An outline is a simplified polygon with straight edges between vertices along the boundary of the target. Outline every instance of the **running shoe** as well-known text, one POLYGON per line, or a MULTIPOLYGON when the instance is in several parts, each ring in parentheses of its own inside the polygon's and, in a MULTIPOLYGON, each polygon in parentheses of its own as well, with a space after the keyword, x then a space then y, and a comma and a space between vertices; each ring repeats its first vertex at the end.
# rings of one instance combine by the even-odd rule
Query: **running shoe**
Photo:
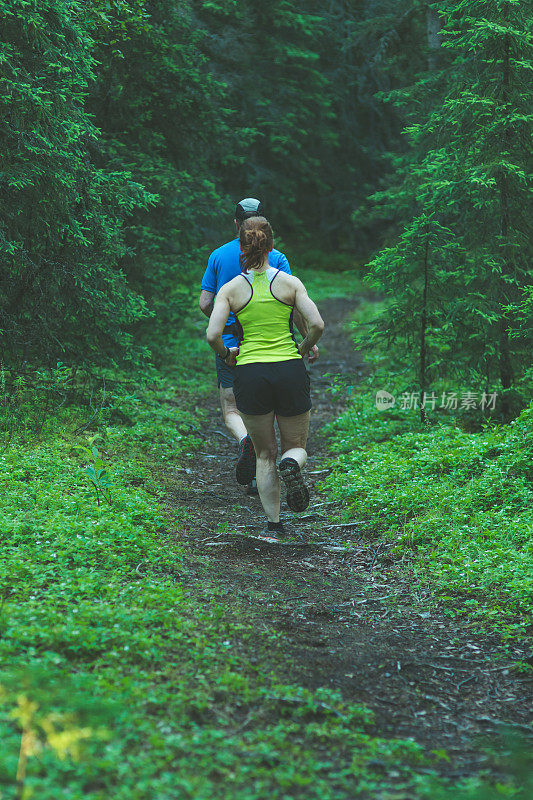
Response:
POLYGON ((255 476, 256 468, 256 455, 250 435, 246 435, 241 441, 239 447, 239 455, 236 467, 236 479, 239 484, 246 485, 250 483, 255 476))
POLYGON ((309 491, 304 482, 299 465, 296 460, 289 457, 282 460, 279 465, 279 471, 287 489, 287 495, 286 499, 288 507, 293 511, 298 512, 304 511, 309 506, 309 491))
POLYGON ((283 544, 282 540, 276 536, 271 535, 271 533, 267 531, 263 532, 265 533, 260 533, 250 534, 248 538, 251 539, 264 542, 270 544, 283 544))
POLYGON ((274 544, 278 543, 282 543, 283 538, 286 534, 286 531, 282 522, 274 523, 269 521, 266 528, 260 533, 250 534, 250 537, 274 544))
POLYGON ((281 537, 286 534, 286 530, 282 521, 276 523, 268 521, 267 528, 264 535, 268 535, 276 537, 281 537))
POLYGON ((257 496, 258 494, 257 482, 255 476, 250 483, 248 483, 246 490, 246 494, 249 496, 257 496))

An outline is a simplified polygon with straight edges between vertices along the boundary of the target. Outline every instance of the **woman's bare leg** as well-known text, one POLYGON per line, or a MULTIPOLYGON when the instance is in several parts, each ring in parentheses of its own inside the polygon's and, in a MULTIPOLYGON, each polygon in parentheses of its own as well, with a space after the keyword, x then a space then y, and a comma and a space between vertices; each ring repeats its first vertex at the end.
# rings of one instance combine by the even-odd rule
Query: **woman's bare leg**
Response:
POLYGON ((279 522, 280 500, 280 491, 279 480, 276 468, 277 445, 274 428, 274 412, 264 415, 251 415, 241 414, 247 430, 252 439, 257 458, 256 471, 257 486, 260 498, 268 520, 272 522, 279 522))
POLYGON ((303 414, 290 417, 285 417, 277 415, 277 420, 281 437, 282 460, 286 458, 294 458, 302 469, 307 460, 306 446, 309 428, 310 411, 308 411, 303 414))

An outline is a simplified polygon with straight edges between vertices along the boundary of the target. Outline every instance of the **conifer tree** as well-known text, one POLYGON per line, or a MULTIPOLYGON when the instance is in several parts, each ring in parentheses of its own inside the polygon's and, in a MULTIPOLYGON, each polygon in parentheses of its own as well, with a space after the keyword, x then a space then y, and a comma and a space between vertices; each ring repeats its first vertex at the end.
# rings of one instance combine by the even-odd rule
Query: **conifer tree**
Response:
POLYGON ((121 229, 126 216, 151 200, 142 187, 121 170, 109 171, 96 166, 89 155, 98 142, 98 132, 84 107, 88 88, 94 77, 92 42, 79 16, 79 5, 63 0, 29 3, 18 0, 0 1, 2 90, 0 94, 0 131, 3 165, 0 197, 2 225, 0 235, 0 327, 2 358, 15 366, 27 361, 55 365, 56 361, 108 363, 121 354, 133 358, 132 341, 125 328, 144 314, 144 301, 129 288, 118 264, 126 250, 121 229))
POLYGON ((230 0, 211 2, 196 0, 195 8, 200 24, 210 31, 209 55, 215 75, 225 84, 225 110, 234 125, 242 130, 223 172, 223 189, 235 199, 256 191, 268 207, 271 218, 287 232, 300 228, 302 220, 310 228, 316 227, 316 210, 325 185, 320 159, 337 138, 331 107, 332 102, 327 79, 320 70, 320 53, 323 31, 321 17, 309 11, 309 5, 292 0, 275 0, 267 4, 236 4, 230 0))
POLYGON ((378 213, 375 204, 369 206, 368 197, 382 188, 390 189, 390 181, 407 149, 407 143, 401 139, 402 112, 391 103, 383 103, 383 95, 410 83, 415 75, 425 68, 424 25, 422 10, 416 0, 363 0, 356 2, 331 0, 326 5, 321 4, 324 19, 325 41, 321 49, 321 59, 333 101, 338 145, 325 151, 321 161, 329 190, 325 201, 322 226, 342 231, 337 243, 364 258, 385 240, 392 221, 399 214, 395 204, 378 213), (347 216, 353 217, 354 226, 346 226, 347 216))
POLYGON ((192 307, 193 280, 204 257, 198 251, 218 238, 232 210, 231 203, 223 207, 219 188, 221 165, 239 131, 230 132, 222 108, 222 87, 212 78, 204 51, 206 33, 194 22, 189 3, 163 0, 157 3, 145 3, 145 14, 132 14, 119 3, 106 12, 105 19, 93 17, 93 32, 96 42, 95 54, 100 65, 97 83, 91 94, 89 105, 101 132, 100 163, 110 169, 127 171, 155 197, 150 208, 136 210, 127 221, 126 239, 129 249, 121 263, 131 286, 142 295, 154 316, 149 323, 150 335, 176 324, 192 307))
MULTIPOLYGON (((420 335, 420 347, 411 365, 419 375, 420 392, 427 391, 431 374, 456 375, 478 386, 497 388, 501 394, 500 411, 505 419, 513 413, 512 388, 519 383, 531 338, 515 336, 519 326, 522 291, 528 281, 531 246, 528 240, 528 188, 531 182, 529 147, 532 117, 529 111, 528 75, 531 69, 531 38, 526 11, 516 0, 477 0, 473 2, 442 2, 434 4, 443 22, 443 45, 453 53, 443 100, 407 129, 420 153, 425 153, 405 188, 414 212, 397 244, 379 254, 373 265, 374 276, 394 292, 394 312, 376 326, 374 333, 411 342, 405 327, 411 325, 420 335), (422 342, 424 324, 432 330, 428 341, 422 342)), ((427 82, 424 78, 411 89, 412 98, 424 93, 427 82)))

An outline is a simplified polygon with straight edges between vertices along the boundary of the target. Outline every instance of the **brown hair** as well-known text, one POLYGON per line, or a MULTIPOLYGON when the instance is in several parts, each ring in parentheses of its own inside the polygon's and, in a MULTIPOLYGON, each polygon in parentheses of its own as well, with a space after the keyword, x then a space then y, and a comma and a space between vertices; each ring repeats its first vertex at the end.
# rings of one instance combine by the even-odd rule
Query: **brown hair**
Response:
POLYGON ((273 233, 269 222, 262 216, 255 216, 245 219, 239 228, 239 236, 241 248, 240 262, 242 270, 245 271, 261 267, 266 257, 273 246, 273 233))

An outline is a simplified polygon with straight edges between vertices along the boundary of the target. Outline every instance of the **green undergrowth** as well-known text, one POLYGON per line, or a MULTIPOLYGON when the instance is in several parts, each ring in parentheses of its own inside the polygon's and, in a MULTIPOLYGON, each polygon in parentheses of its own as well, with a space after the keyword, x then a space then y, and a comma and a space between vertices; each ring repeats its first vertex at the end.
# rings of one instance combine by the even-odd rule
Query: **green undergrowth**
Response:
MULTIPOLYGON (((297 798, 335 800, 429 797, 447 785, 435 777, 448 758, 436 742, 436 752, 428 753, 413 741, 376 737, 370 710, 348 702, 329 688, 308 689, 297 682, 280 682, 279 674, 286 674, 283 635, 260 623, 256 609, 225 592, 215 562, 198 557, 192 566, 184 554, 181 529, 193 523, 186 505, 168 508, 159 473, 170 475, 203 440, 204 398, 213 381, 212 359, 203 342, 204 321, 200 319, 189 328, 190 339, 161 345, 160 361, 166 365, 164 378, 153 369, 138 378, 117 372, 89 380, 63 365, 48 373, 25 375, 22 379, 3 373, 0 427, 0 531, 3 551, 0 567, 0 797, 4 800, 111 800, 252 800, 297 798)), ((506 796, 526 798, 522 784, 505 782, 506 796)))
MULTIPOLYGON (((372 713, 363 706, 346 702, 333 690, 280 683, 275 665, 283 660, 283 637, 275 632, 258 632, 257 622, 233 599, 222 596, 211 564, 195 565, 201 574, 191 581, 180 543, 180 528, 187 519, 187 508, 166 512, 149 466, 122 447, 119 456, 114 449, 121 432, 113 429, 100 439, 63 435, 51 440, 13 445, 0 459, 0 478, 3 484, 0 643, 0 795, 3 799, 176 800, 295 798, 327 799, 425 797, 434 784, 437 767, 446 754, 439 750, 427 755, 413 740, 387 740, 374 735, 372 713), (87 467, 106 472, 95 482, 87 467)), ((173 454, 174 461, 192 444, 187 438, 173 454)), ((509 796, 523 797, 519 790, 508 784, 509 796)))
POLYGON ((533 403, 508 425, 483 422, 477 432, 467 430, 468 413, 437 409, 428 425, 421 424, 418 410, 400 407, 399 396, 387 381, 387 357, 382 353, 367 356, 369 362, 375 361, 374 371, 357 386, 336 386, 333 391, 347 392, 347 410, 328 426, 335 455, 333 470, 324 483, 327 490, 344 504, 343 519, 364 519, 366 534, 385 536, 395 541, 395 554, 408 556, 407 562, 415 580, 433 588, 452 614, 462 614, 514 636, 528 628, 531 616, 533 585, 533 403), (376 409, 375 394, 382 387, 396 395, 395 406, 384 410, 376 409))
POLYGON ((188 515, 187 507, 168 512, 152 470, 156 457, 171 466, 200 442, 189 434, 191 412, 175 405, 170 417, 165 409, 148 423, 145 412, 129 398, 120 408, 134 425, 100 424, 100 433, 76 432, 74 407, 54 436, 18 437, 0 456, 2 536, 0 643, 0 789, 2 800, 36 797, 40 800, 134 798, 141 800, 287 797, 325 798, 386 797, 389 789, 410 786, 419 767, 431 775, 434 766, 414 741, 385 740, 372 735, 372 714, 364 707, 344 702, 334 691, 280 684, 274 664, 283 657, 282 642, 274 633, 258 633, 256 624, 231 598, 221 601, 210 566, 204 565, 205 580, 190 584, 179 532, 188 515))
POLYGON ((189 514, 186 506, 169 511, 156 473, 171 470, 202 441, 203 399, 211 374, 209 355, 193 345, 186 351, 176 347, 174 369, 164 378, 153 373, 136 382, 118 373, 91 384, 83 405, 83 380, 62 364, 52 373, 26 376, 7 392, 11 376, 4 373, 0 464, 2 561, 0 565, 0 796, 3 800, 79 798, 158 800, 228 798, 340 798, 385 796, 389 788, 411 785, 420 763, 431 774, 433 765, 414 741, 384 740, 372 734, 372 714, 364 707, 344 702, 334 691, 280 684, 275 664, 283 658, 282 640, 273 632, 258 633, 257 622, 231 598, 221 598, 210 564, 195 565, 202 574, 191 583, 179 533, 189 514))

